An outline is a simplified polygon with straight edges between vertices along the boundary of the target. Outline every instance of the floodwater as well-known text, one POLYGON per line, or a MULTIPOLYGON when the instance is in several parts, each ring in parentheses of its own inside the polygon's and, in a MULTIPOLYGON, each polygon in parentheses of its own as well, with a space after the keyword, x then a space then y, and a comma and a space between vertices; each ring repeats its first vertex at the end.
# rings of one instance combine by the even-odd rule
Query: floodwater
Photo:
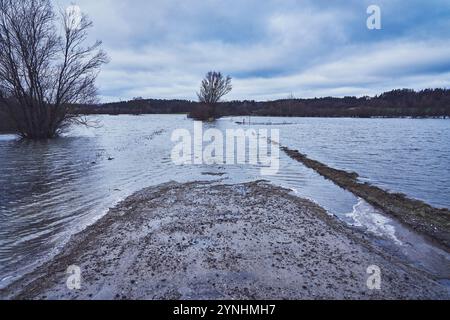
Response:
MULTIPOLYGON (((182 115, 161 115, 127 116, 96 116, 100 126, 90 128, 76 127, 59 139, 43 142, 24 142, 7 135, 0 136, 0 288, 4 286, 53 256, 66 244, 70 237, 98 219, 120 200, 140 189, 170 181, 184 182, 202 180, 216 180, 221 183, 238 183, 264 179, 281 186, 292 189, 293 194, 313 200, 339 219, 368 231, 380 245, 399 254, 407 261, 437 275, 444 280, 450 278, 450 259, 448 254, 435 247, 358 198, 321 177, 312 170, 280 153, 279 172, 274 176, 261 176, 261 165, 240 164, 190 165, 175 165, 170 155, 176 143, 170 140, 175 129, 186 129, 193 133, 193 122, 182 115)), ((225 133, 227 129, 257 129, 279 129, 281 144, 295 148, 315 159, 337 168, 358 172, 363 179, 387 189, 405 193, 439 207, 450 207, 450 144, 450 120, 376 119, 315 119, 293 118, 251 118, 253 125, 237 125, 243 118, 225 118, 214 124, 205 125, 204 129, 215 128, 225 133)))

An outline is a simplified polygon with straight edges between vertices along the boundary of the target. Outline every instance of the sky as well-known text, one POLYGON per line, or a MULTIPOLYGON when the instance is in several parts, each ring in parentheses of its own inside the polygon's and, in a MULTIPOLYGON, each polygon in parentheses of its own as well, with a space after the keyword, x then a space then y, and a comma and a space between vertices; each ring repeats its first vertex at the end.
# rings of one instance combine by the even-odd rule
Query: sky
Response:
POLYGON ((337 0, 331 1, 313 0, 83 0, 54 0, 57 6, 64 8, 74 3, 94 22, 89 41, 101 40, 111 62, 103 67, 98 79, 99 94, 102 102, 129 100, 135 97, 162 99, 195 99, 203 76, 211 69, 233 77, 233 90, 224 100, 270 100, 290 97, 305 98, 332 96, 371 96, 396 88, 422 89, 439 87, 450 88, 450 0, 337 0), (377 5, 381 11, 381 30, 369 30, 367 25, 369 5, 377 5))

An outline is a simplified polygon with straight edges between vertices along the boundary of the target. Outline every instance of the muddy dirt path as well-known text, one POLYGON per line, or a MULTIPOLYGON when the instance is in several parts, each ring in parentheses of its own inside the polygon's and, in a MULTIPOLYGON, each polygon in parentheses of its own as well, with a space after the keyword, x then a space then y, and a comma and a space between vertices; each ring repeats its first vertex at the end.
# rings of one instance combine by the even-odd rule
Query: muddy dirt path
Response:
POLYGON ((187 184, 171 183, 142 190, 120 203, 99 221, 71 239, 69 245, 54 259, 0 292, 0 298, 39 299, 351 299, 449 299, 448 292, 428 274, 410 267, 372 246, 359 231, 351 229, 326 213, 324 209, 311 202, 291 195, 289 191, 263 182, 233 185, 224 185, 202 182, 195 182, 187 184), (71 264, 81 267, 81 290, 69 290, 66 284, 68 277, 66 270, 71 264), (367 267, 375 265, 381 269, 381 290, 370 290, 367 285, 367 267))

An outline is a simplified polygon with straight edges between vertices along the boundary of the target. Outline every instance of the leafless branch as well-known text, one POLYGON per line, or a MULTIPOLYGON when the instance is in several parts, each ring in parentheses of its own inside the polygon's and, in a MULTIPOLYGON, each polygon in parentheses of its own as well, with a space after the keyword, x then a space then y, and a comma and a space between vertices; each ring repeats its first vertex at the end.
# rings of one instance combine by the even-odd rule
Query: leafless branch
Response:
POLYGON ((97 92, 95 83, 100 67, 108 61, 107 55, 100 49, 101 42, 97 42, 92 45, 84 46, 92 22, 84 15, 77 17, 74 12, 63 11, 57 16, 49 0, 0 0, 0 98, 8 107, 8 111, 15 122, 20 135, 25 138, 38 139, 55 137, 71 124, 83 122, 74 111, 73 105, 94 102, 97 92), (60 28, 63 34, 57 33, 60 28), (58 22, 61 26, 58 30, 58 22))

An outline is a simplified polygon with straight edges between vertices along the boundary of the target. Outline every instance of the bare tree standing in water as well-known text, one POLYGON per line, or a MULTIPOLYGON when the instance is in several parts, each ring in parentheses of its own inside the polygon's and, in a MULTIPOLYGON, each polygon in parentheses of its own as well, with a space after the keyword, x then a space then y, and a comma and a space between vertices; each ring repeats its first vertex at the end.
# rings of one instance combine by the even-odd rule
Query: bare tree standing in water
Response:
POLYGON ((74 111, 74 105, 95 102, 97 92, 95 83, 100 67, 107 62, 107 56, 100 48, 102 42, 98 41, 92 45, 84 45, 92 22, 75 6, 70 7, 59 15, 55 14, 54 8, 49 0, 0 0, 0 100, 6 105, 8 114, 13 121, 20 136, 29 139, 44 139, 56 137, 68 126, 74 123, 83 123, 82 118, 74 111))
POLYGON ((216 110, 216 106, 220 99, 232 91, 231 76, 224 77, 220 72, 210 71, 205 77, 202 82, 201 86, 200 91, 197 95, 201 104, 203 104, 206 110, 205 112, 199 112, 199 116, 196 118, 211 118, 215 119, 217 116, 216 110))

